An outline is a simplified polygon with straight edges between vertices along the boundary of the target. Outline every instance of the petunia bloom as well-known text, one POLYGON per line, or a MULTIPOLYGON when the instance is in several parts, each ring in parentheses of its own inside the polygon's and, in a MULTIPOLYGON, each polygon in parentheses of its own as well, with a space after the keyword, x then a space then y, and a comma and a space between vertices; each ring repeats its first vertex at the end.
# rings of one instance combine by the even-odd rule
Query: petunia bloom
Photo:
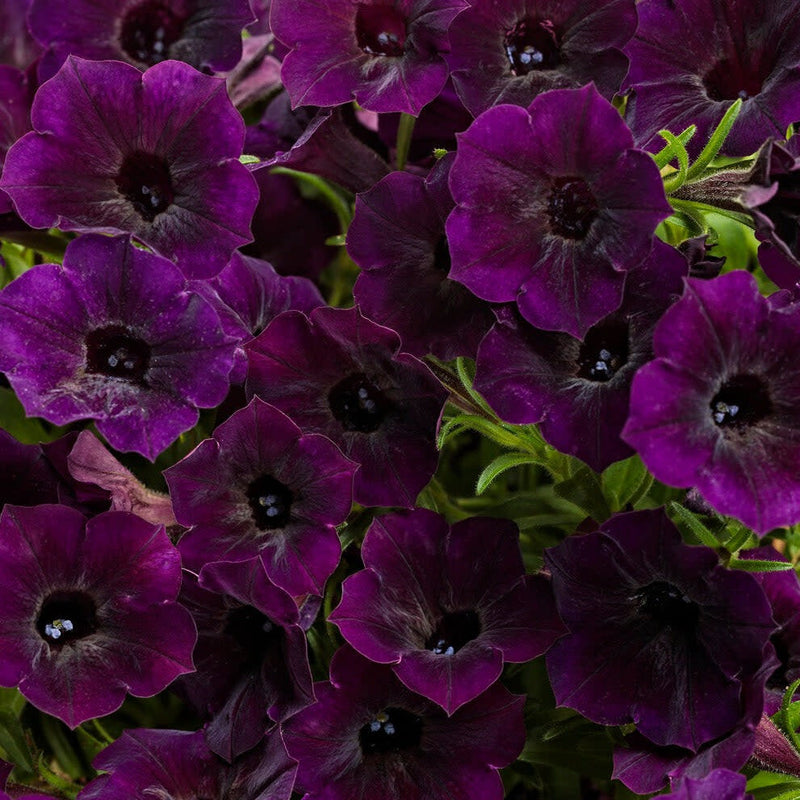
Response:
POLYGON ((452 264, 450 275, 484 300, 501 303, 516 302, 523 317, 531 324, 542 329, 564 331, 581 338, 591 326, 620 305, 626 273, 639 266, 651 250, 655 226, 671 213, 658 169, 649 155, 633 148, 632 135, 615 108, 590 85, 582 89, 555 90, 538 96, 527 109, 508 105, 497 106, 481 114, 467 131, 458 137, 458 149, 450 175, 450 187, 456 206, 445 224, 452 264))
POLYGON ((628 64, 622 48, 635 33, 637 19, 635 2, 631 0, 504 0, 490 3, 472 0, 470 8, 455 18, 450 30, 451 51, 446 56, 456 88, 466 107, 476 116, 493 105, 504 103, 527 106, 536 95, 552 89, 578 88, 592 82, 608 100, 620 89, 628 64))
POLYGON ((178 544, 186 563, 197 570, 210 561, 243 561, 260 556, 270 580, 295 596, 308 592, 322 595, 325 582, 339 563, 341 549, 335 526, 344 521, 351 509, 354 463, 343 456, 335 444, 323 436, 304 432, 281 412, 255 397, 246 408, 239 410, 217 428, 212 439, 205 440, 187 456, 165 472, 178 521, 190 528, 178 544))
POLYGON ((328 618, 355 649, 375 662, 391 664, 395 675, 410 689, 439 704, 450 714, 483 692, 499 678, 504 662, 525 662, 543 653, 565 630, 556 612, 549 583, 543 576, 525 576, 515 525, 506 519, 470 518, 449 526, 444 518, 424 508, 407 513, 381 516, 372 524, 363 542, 362 556, 366 569, 347 578, 342 585, 342 601, 328 618), (491 557, 486 554, 487 543, 491 541, 491 557))
POLYGON ((726 0, 643 0, 636 5, 639 21, 636 34, 625 48, 631 67, 623 88, 631 90, 626 116, 637 142, 647 148, 659 149, 665 144, 657 132, 663 128, 678 134, 691 124, 698 129, 687 145, 690 157, 696 157, 732 103, 739 98, 744 102, 740 113, 721 151, 728 156, 750 156, 770 137, 783 138, 789 125, 798 119, 797 93, 800 86, 800 41, 793 33, 799 5, 783 0, 742 0, 733 4, 726 0))
POLYGON ((482 800, 501 800, 504 791, 496 769, 509 764, 520 753, 525 737, 522 716, 523 697, 514 696, 498 683, 450 716, 432 702, 411 692, 396 678, 389 666, 374 664, 347 647, 342 648, 332 657, 330 682, 314 684, 317 703, 299 712, 284 723, 284 736, 289 754, 298 760, 297 790, 306 792, 305 800, 347 800, 371 796, 399 800, 450 800, 454 797, 478 797, 482 800))
POLYGON ((426 366, 416 358, 400 351, 401 341, 396 333, 365 318, 358 308, 348 309, 318 308, 307 317, 291 310, 277 317, 261 335, 245 345, 250 362, 246 390, 281 409, 305 431, 323 434, 335 442, 346 456, 360 465, 354 480, 354 500, 364 505, 413 507, 416 497, 434 473, 439 459, 434 436, 447 393, 426 366))
POLYGON ((363 108, 377 112, 403 112, 415 115, 439 94, 449 74, 443 55, 448 48, 447 30, 453 19, 467 5, 465 0, 329 0, 322 5, 312 0, 272 0, 270 22, 274 35, 291 49, 283 61, 282 78, 294 105, 334 106, 356 100, 363 108))
POLYGON ((247 0, 102 0, 73 0, 67 5, 56 0, 32 0, 28 16, 30 29, 34 36, 45 49, 39 68, 40 79, 45 80, 55 74, 69 54, 92 60, 114 60, 127 62, 142 70, 168 59, 183 61, 198 69, 221 71, 233 68, 242 54, 242 29, 254 19, 247 0))
POLYGON ((134 67, 117 61, 92 62, 70 56, 58 73, 37 91, 31 114, 33 130, 17 141, 6 156, 0 187, 10 195, 21 218, 32 227, 112 233, 129 233, 164 256, 174 259, 189 277, 210 277, 220 272, 236 248, 252 239, 248 230, 259 192, 246 167, 239 162, 244 136, 244 122, 228 98, 224 79, 204 75, 183 62, 165 61, 142 73, 134 67))
MULTIPOLYGON (((749 573, 724 569, 711 548, 685 545, 662 509, 619 514, 604 523, 598 531, 582 536, 573 536, 545 552, 545 562, 552 576, 557 609, 570 632, 555 643, 545 658, 557 704, 573 708, 594 721, 610 725, 635 723, 639 732, 657 745, 680 747, 696 752, 700 746, 725 734, 742 721, 743 683, 762 669, 769 638, 775 629, 769 604, 759 584, 749 573)), ((758 722, 763 701, 746 710, 758 722)))
POLYGON ((219 317, 212 307, 198 295, 185 290, 185 280, 177 267, 166 259, 132 246, 129 238, 85 235, 68 244, 63 266, 43 264, 26 271, 0 293, 0 335, 4 343, 0 356, 0 370, 4 371, 28 414, 59 424, 92 418, 113 448, 138 452, 153 460, 180 434, 197 423, 200 408, 216 407, 226 397, 236 342, 221 331, 219 317))
POLYGON ((127 692, 144 698, 157 694, 179 675, 193 670, 191 654, 197 637, 190 614, 176 602, 181 580, 180 557, 161 526, 152 525, 127 512, 106 512, 87 521, 79 511, 62 506, 42 505, 31 508, 6 506, 0 520, 0 605, 3 609, 0 632, 3 656, 0 662, 0 686, 16 686, 34 706, 74 727, 86 720, 111 713, 120 707, 127 692))
POLYGON ((654 333, 655 360, 641 367, 633 380, 629 418, 621 436, 635 448, 657 479, 674 486, 693 487, 719 513, 732 515, 760 533, 800 521, 800 483, 796 467, 800 453, 800 410, 797 399, 800 388, 800 306, 772 302, 760 294, 755 280, 747 271, 737 270, 710 281, 688 279, 685 295, 664 314, 654 333))
POLYGON ((628 457, 635 451, 619 437, 627 419, 631 382, 638 368, 652 358, 652 336, 654 327, 663 313, 681 294, 688 267, 686 259, 673 247, 656 240, 651 256, 628 276, 620 307, 593 325, 581 339, 562 333, 537 330, 524 321, 511 305, 496 310, 497 321, 481 343, 476 364, 475 387, 504 421, 516 424, 540 423, 543 437, 559 450, 582 459, 594 470, 601 471, 615 461, 628 457))
POLYGON ((205 729, 206 739, 212 751, 230 761, 256 746, 272 726, 313 702, 312 682, 305 634, 299 624, 299 611, 292 598, 270 582, 260 560, 254 559, 247 562, 209 564, 202 569, 199 578, 185 573, 179 601, 192 613, 198 629, 198 641, 193 655, 197 671, 181 678, 177 687, 200 713, 212 717, 205 729))

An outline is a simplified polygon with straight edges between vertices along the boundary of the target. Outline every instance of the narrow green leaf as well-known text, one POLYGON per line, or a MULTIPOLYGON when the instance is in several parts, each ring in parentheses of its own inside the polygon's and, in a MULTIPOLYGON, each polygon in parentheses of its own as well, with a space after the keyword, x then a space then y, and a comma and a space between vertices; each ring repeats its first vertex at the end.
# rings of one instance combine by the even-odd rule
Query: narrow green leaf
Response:
POLYGON ((686 181, 691 181, 700 176, 705 169, 719 152, 739 114, 743 103, 742 99, 737 99, 728 109, 707 143, 694 163, 689 167, 686 177, 686 181))
POLYGON ((539 460, 529 453, 506 453, 495 458, 481 473, 477 480, 475 493, 480 496, 499 476, 508 470, 521 465, 536 463, 539 460))
POLYGON ((715 549, 720 547, 720 542, 712 531, 701 522, 699 518, 679 503, 675 502, 671 502, 667 507, 667 512, 671 519, 682 532, 688 533, 701 543, 715 549))
POLYGON ((38 767, 39 775, 60 794, 70 798, 75 798, 80 791, 81 787, 51 770, 42 754, 39 758, 38 767))
POLYGON ((748 572, 773 572, 788 571, 793 569, 792 563, 767 560, 747 559, 731 558, 728 564, 730 568, 748 572))
POLYGON ((624 509, 627 505, 631 505, 645 494, 654 480, 637 454, 627 459, 616 462, 605 469, 601 475, 601 485, 603 493, 612 511, 618 511, 624 509))
POLYGON ((572 503, 583 511, 586 515, 599 522, 606 520, 611 514, 602 490, 599 478, 595 472, 585 465, 581 465, 573 476, 554 485, 554 490, 556 494, 572 503))
POLYGON ((86 766, 81 756, 75 749, 70 740, 68 730, 62 722, 50 716, 42 716, 42 729, 46 740, 56 760, 64 773, 73 779, 79 779, 87 776, 86 766))
POLYGON ((659 135, 668 142, 666 146, 653 157, 659 169, 663 169, 676 155, 675 149, 677 145, 685 150, 685 146, 693 136, 696 131, 696 125, 690 125, 676 137, 670 131, 664 130, 659 131, 659 135))
POLYGON ((748 794, 753 796, 753 800, 798 800, 800 797, 800 781, 795 780, 793 781, 786 781, 776 784, 753 789, 747 788, 748 794))
POLYGON ((19 720, 14 714, 4 711, 0 715, 0 746, 7 760, 15 764, 18 769, 28 776, 34 773, 34 763, 33 756, 22 726, 19 720))
POLYGON ((678 138, 668 131, 664 130, 659 134, 664 138, 672 145, 673 151, 673 156, 678 160, 678 172, 665 177, 664 182, 665 193, 669 194, 675 191, 685 183, 689 168, 689 161, 688 154, 685 148, 678 138))

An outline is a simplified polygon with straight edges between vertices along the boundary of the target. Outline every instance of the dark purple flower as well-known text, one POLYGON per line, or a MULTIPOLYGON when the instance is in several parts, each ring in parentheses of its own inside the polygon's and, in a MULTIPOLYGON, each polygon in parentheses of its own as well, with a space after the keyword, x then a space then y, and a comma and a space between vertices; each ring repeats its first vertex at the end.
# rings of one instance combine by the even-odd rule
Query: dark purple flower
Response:
POLYGON ((260 556, 270 580, 295 596, 308 592, 321 595, 326 581, 338 564, 341 550, 335 526, 346 519, 352 504, 353 465, 326 437, 301 431, 288 417, 255 397, 246 408, 238 411, 216 429, 213 439, 206 439, 186 457, 165 472, 178 522, 191 527, 178 544, 185 562, 197 570, 209 561, 241 561, 260 556))
POLYGON ((219 316, 201 296, 185 291, 185 282, 179 270, 168 260, 132 246, 128 237, 84 235, 69 244, 63 266, 44 264, 27 271, 0 292, 0 337, 4 343, 0 357, 0 370, 6 373, 27 413, 60 424, 86 418, 96 421, 98 429, 115 449, 139 452, 152 460, 180 434, 197 423, 200 408, 216 407, 226 397, 235 344, 220 329, 219 316))
POLYGON ((453 19, 466 5, 466 0, 328 0, 323 5, 311 0, 272 0, 270 19, 273 34, 291 49, 283 61, 282 77, 294 105, 332 106, 350 102, 354 98, 363 108, 378 112, 403 112, 415 115, 439 94, 449 74, 443 55, 448 49, 447 30, 453 19))
POLYGON ((756 728, 755 735, 756 742, 750 761, 751 765, 770 771, 800 777, 800 754, 781 729, 765 713, 756 728))
POLYGON ((548 580, 540 576, 525 576, 516 526, 507 520, 474 517, 449 526, 443 517, 423 508, 408 513, 382 516, 374 521, 364 540, 362 556, 366 569, 344 580, 342 602, 327 619, 337 625, 348 642, 370 660, 391 665, 395 674, 408 688, 437 703, 450 714, 480 694, 499 678, 504 662, 524 662, 542 654, 565 630, 556 613, 548 580))
POLYGON ((508 764, 520 753, 525 737, 522 716, 523 697, 512 695, 498 683, 448 717, 439 706, 407 690, 388 666, 371 663, 346 646, 333 655, 330 682, 315 684, 316 704, 299 712, 284 724, 284 736, 289 754, 299 760, 297 786, 307 800, 352 800, 365 797, 400 798, 407 800, 450 800, 456 797, 474 797, 483 800, 501 800, 504 791, 496 769, 508 764))
POLYGON ((39 55, 41 49, 31 36, 27 24, 27 12, 30 5, 30 0, 5 0, 0 5, 0 63, 12 66, 24 70, 31 66, 39 55))
POLYGON ((652 358, 652 334, 654 326, 668 306, 680 295, 687 270, 687 260, 673 248, 657 240, 649 258, 628 276, 621 306, 592 326, 580 341, 569 334, 541 331, 529 326, 510 305, 498 310, 496 324, 483 340, 478 354, 475 387, 504 421, 518 424, 541 422, 541 432, 546 440, 561 451, 579 457, 595 470, 601 471, 615 461, 628 457, 635 451, 619 437, 627 418, 631 382, 637 369, 652 358))
POLYGON ((59 475, 50 463, 40 445, 22 444, 4 430, 0 429, 0 473, 2 480, 0 487, 0 509, 7 504, 31 506, 46 503, 56 503, 59 499, 59 475))
POLYGON ((230 761, 258 744, 267 729, 314 701, 305 634, 299 624, 299 612, 291 597, 269 582, 260 559, 246 562, 209 564, 202 569, 199 579, 185 574, 180 601, 193 615, 198 629, 198 641, 194 652, 195 672, 180 679, 178 686, 203 716, 210 715, 211 721, 204 730, 211 751, 230 761))
POLYGON ((493 105, 504 103, 526 106, 540 93, 554 89, 576 88, 594 82, 600 93, 610 100, 619 89, 627 71, 628 61, 621 49, 635 33, 637 19, 635 2, 631 0, 504 0, 490 3, 472 0, 470 8, 457 17, 450 29, 451 51, 447 57, 453 81, 466 107, 476 116, 493 105))
MULTIPOLYGON (((769 677, 766 685, 765 706, 768 714, 773 714, 778 711, 785 692, 791 683, 800 678, 800 580, 793 568, 781 571, 757 571, 752 574, 762 587, 772 608, 773 619, 778 627, 771 638, 780 665, 769 677)), ((754 549, 741 551, 740 557, 750 559, 786 561, 773 547, 764 546, 754 549)))
MULTIPOLYGON (((25 73, 9 66, 0 66, 0 174, 2 170, 3 164, 7 151, 19 138, 30 130, 30 111, 33 98, 33 92, 25 73)), ((0 215, 13 211, 13 205, 9 196, 0 189, 0 215)))
POLYGON ((672 486, 695 487, 703 499, 720 513, 733 515, 758 532, 800 521, 800 482, 796 466, 800 457, 800 407, 797 400, 800 389, 800 306, 775 307, 759 293, 755 280, 747 271, 737 270, 710 281, 688 279, 684 297, 667 311, 654 331, 655 360, 640 368, 632 384, 629 419, 621 435, 637 450, 654 477, 672 486))
POLYGON ((305 198, 295 181, 289 176, 272 173, 268 168, 253 170, 253 174, 260 191, 260 199, 255 211, 251 228, 254 241, 243 248, 243 252, 270 262, 279 274, 303 276, 312 280, 317 280, 324 268, 331 262, 338 252, 337 248, 324 244, 328 239, 340 233, 340 223, 331 208, 318 198, 305 198))
POLYGON ((244 382, 247 366, 247 357, 240 345, 263 331, 271 320, 284 311, 292 309, 306 313, 324 304, 321 294, 311 281, 301 276, 280 276, 271 264, 265 261, 235 252, 229 263, 219 275, 209 281, 195 281, 191 287, 204 296, 218 311, 224 332, 240 341, 236 353, 236 360, 230 378, 232 383, 244 382))
POLYGON ((750 209, 760 244, 758 252, 759 263, 770 278, 780 287, 795 290, 800 278, 800 180, 800 136, 793 136, 787 143, 769 140, 760 153, 757 161, 754 179, 763 187, 771 187, 774 191, 749 192, 746 198, 754 200, 750 209), (766 196, 765 202, 759 202, 766 196))
MULTIPOLYGON (((570 706, 594 721, 611 725, 635 723, 639 732, 658 745, 687 748, 692 751, 733 729, 742 719, 742 683, 763 668, 765 647, 774 629, 769 604, 757 581, 748 573, 723 569, 715 552, 707 547, 688 547, 661 509, 619 514, 603 524, 600 530, 583 536, 574 536, 545 552, 545 563, 551 572, 557 608, 570 633, 556 642, 547 654, 547 669, 558 705, 570 706)), ((760 719, 761 706, 755 706, 749 713, 760 719)))
POLYGON ((81 800, 139 800, 144 797, 165 798, 174 800, 290 800, 297 765, 287 756, 285 748, 277 731, 267 737, 261 746, 232 765, 227 764, 209 750, 202 731, 148 730, 125 730, 121 737, 101 752, 93 762, 94 768, 105 773, 90 783, 80 794, 81 800))
POLYGON ((79 511, 55 504, 29 508, 6 505, 0 517, 0 645, 4 654, 0 665, 0 685, 17 687, 33 705, 75 727, 84 721, 119 709, 127 693, 147 698, 162 690, 179 675, 193 670, 191 654, 197 636, 190 614, 175 602, 181 581, 180 557, 161 526, 154 526, 127 512, 106 512, 87 521, 79 511))
POLYGON ((0 185, 12 198, 21 217, 32 227, 131 234, 163 255, 173 259, 191 277, 209 277, 220 272, 235 248, 251 240, 249 225, 259 195, 247 168, 240 162, 245 124, 228 99, 224 79, 206 76, 182 62, 166 61, 142 73, 132 66, 118 62, 91 62, 70 56, 57 75, 39 89, 32 107, 33 131, 24 136, 8 151, 0 185))
POLYGON ((725 0, 643 0, 636 5, 640 23, 635 36, 625 48, 631 67, 624 86, 633 91, 628 103, 626 117, 637 142, 648 148, 660 149, 664 144, 657 131, 665 128, 677 134, 692 124, 698 129, 687 147, 691 157, 696 157, 731 104, 740 97, 744 102, 740 115, 721 149, 725 155, 744 156, 753 153, 770 137, 783 138, 789 124, 798 119, 797 93, 800 88, 800 39, 793 34, 798 8, 796 2, 745 0, 733 4, 725 0))
POLYGON ((168 59, 186 62, 198 69, 221 71, 233 68, 242 54, 242 29, 254 19, 248 0, 109 0, 73 0, 68 4, 53 0, 31 0, 29 15, 30 31, 45 49, 39 68, 40 79, 45 80, 55 74, 69 54, 96 61, 107 60, 124 61, 142 70, 168 59))
POLYGON ((425 365, 413 356, 401 352, 398 334, 365 318, 358 309, 318 308, 307 317, 297 312, 286 312, 275 319, 261 335, 246 345, 250 364, 246 390, 283 410, 305 431, 323 434, 340 446, 344 454, 360 465, 354 477, 354 500, 364 505, 413 507, 416 498, 435 470, 439 459, 435 441, 436 428, 447 394, 425 365))
POLYGON ((662 800, 752 800, 752 795, 744 793, 747 780, 744 775, 725 769, 715 769, 702 779, 696 780, 688 777, 681 780, 669 795, 664 795, 662 800))
POLYGON ((354 288, 354 295, 362 310, 368 317, 398 332, 403 340, 403 349, 420 357, 431 353, 445 360, 461 356, 474 357, 481 339, 490 327, 493 318, 487 304, 479 300, 462 285, 449 279, 450 257, 444 222, 454 205, 446 182, 454 155, 446 155, 433 169, 426 179, 403 172, 394 172, 367 192, 357 196, 355 214, 347 233, 348 252, 362 270, 354 288))
POLYGON ((590 85, 582 89, 552 91, 536 97, 528 109, 506 105, 488 109, 459 138, 458 150, 450 175, 450 186, 456 206, 446 222, 452 262, 450 277, 465 284, 476 295, 491 302, 516 302, 523 317, 534 326, 583 336, 591 326, 620 305, 626 273, 639 266, 651 250, 655 226, 670 213, 659 171, 648 154, 634 149, 631 134, 614 107, 590 85))

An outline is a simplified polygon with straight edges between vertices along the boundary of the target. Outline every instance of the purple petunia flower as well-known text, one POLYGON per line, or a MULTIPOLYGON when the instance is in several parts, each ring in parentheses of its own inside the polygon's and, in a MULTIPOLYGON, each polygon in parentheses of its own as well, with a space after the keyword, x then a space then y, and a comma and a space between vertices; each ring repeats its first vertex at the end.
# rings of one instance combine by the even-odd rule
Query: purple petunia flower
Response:
POLYGON ((269 262, 236 252, 222 272, 210 281, 195 281, 191 286, 210 302, 218 313, 224 332, 240 341, 236 353, 236 360, 230 378, 232 383, 238 384, 244 381, 247 368, 247 358, 242 345, 263 331, 271 320, 284 311, 292 309, 306 313, 325 304, 320 292, 309 279, 299 276, 280 276, 269 262))
POLYGON ((498 683, 450 716, 432 702, 412 693, 400 683, 389 667, 368 661, 346 646, 333 655, 330 682, 315 684, 316 704, 299 712, 284 724, 284 736, 289 753, 298 760, 297 790, 306 791, 305 800, 349 800, 366 797, 399 798, 406 800, 450 800, 455 797, 474 797, 483 800, 501 800, 504 791, 496 769, 508 764, 520 753, 525 737, 522 716, 523 697, 512 695, 498 683))
POLYGON ((681 780, 671 793, 663 796, 663 800, 752 800, 752 795, 744 793, 747 780, 744 775, 725 769, 715 769, 704 778, 699 780, 688 778, 681 780))
POLYGON ((400 333, 403 349, 419 357, 432 353, 445 360, 461 356, 474 357, 481 339, 490 327, 493 318, 487 303, 479 300, 462 285, 449 279, 450 257, 445 231, 445 220, 454 205, 446 182, 454 155, 448 153, 431 171, 427 178, 396 171, 368 191, 357 196, 355 214, 347 234, 348 252, 362 270, 352 292, 366 316, 400 333))
MULTIPOLYGON (((19 70, 6 66, 0 66, 0 173, 2 173, 3 162, 9 149, 19 138, 30 130, 30 111, 33 94, 27 75, 19 70)), ((0 189, 0 215, 13 211, 13 207, 10 197, 0 189)))
POLYGON ((0 488, 0 509, 7 504, 31 506, 46 503, 57 503, 59 499, 60 480, 57 472, 49 462, 41 445, 29 445, 21 443, 4 430, 0 429, 0 474, 3 478, 0 488))
POLYGON ((339 563, 341 546, 334 526, 344 521, 351 509, 354 464, 342 455, 338 448, 326 437, 301 431, 287 416, 255 397, 246 408, 239 410, 217 428, 212 439, 205 440, 187 456, 165 472, 178 522, 191 527, 178 544, 185 562, 198 570, 210 561, 241 561, 260 556, 270 580, 294 596, 309 592, 321 596, 325 582, 339 563))
POLYGON ((433 475, 439 460, 434 436, 447 394, 425 365, 413 356, 401 352, 398 334, 365 318, 358 309, 318 308, 307 317, 297 312, 286 312, 275 319, 261 335, 244 346, 251 361, 246 390, 277 406, 305 431, 323 434, 340 446, 345 455, 360 465, 354 479, 354 500, 364 505, 412 507, 418 494, 433 475))
POLYGON ((377 112, 403 112, 415 115, 439 94, 447 79, 448 71, 443 55, 448 49, 447 30, 454 17, 466 6, 466 0, 328 0, 322 5, 312 0, 272 0, 270 22, 274 35, 291 49, 283 60, 282 77, 294 107, 302 105, 333 106, 356 100, 363 108, 377 112))
POLYGON ((45 264, 25 272, 0 293, 0 336, 4 344, 0 356, 0 370, 5 372, 28 414, 41 416, 58 425, 85 418, 96 420, 98 429, 115 449, 139 452, 152 460, 181 433, 197 423, 200 408, 216 407, 226 397, 236 342, 221 332, 218 314, 198 295, 185 291, 185 281, 174 263, 131 245, 129 238, 86 235, 69 243, 62 266, 45 264))
POLYGON ((44 84, 37 93, 32 110, 33 131, 22 137, 7 153, 0 187, 11 196, 19 214, 32 227, 112 233, 129 233, 158 252, 176 261, 189 277, 210 277, 220 272, 235 248, 251 240, 249 225, 259 195, 247 168, 239 162, 244 134, 243 120, 228 99, 224 79, 206 76, 182 62, 166 61, 142 73, 132 66, 118 62, 91 62, 70 56, 56 76, 44 84))
POLYGON ((81 800, 139 800, 144 797, 167 798, 176 800, 290 800, 297 765, 287 756, 285 748, 277 731, 267 737, 261 746, 232 765, 227 764, 210 751, 201 731, 151 730, 128 730, 98 755, 93 762, 94 768, 106 773, 92 781, 80 794, 81 800))
POLYGON ((583 336, 591 326, 620 305, 626 273, 640 265, 651 250, 655 226, 670 213, 658 170, 649 155, 634 149, 631 134, 614 107, 590 85, 583 89, 551 91, 535 98, 528 109, 506 105, 494 107, 483 113, 464 134, 460 134, 458 150, 450 175, 450 187, 457 206, 448 218, 446 228, 452 262, 450 277, 465 284, 476 295, 491 302, 516 302, 523 317, 534 326, 583 336))
POLYGON ((631 0, 504 0, 490 3, 472 0, 470 8, 455 19, 450 30, 451 52, 446 56, 455 86, 466 107, 476 116, 495 104, 508 103, 527 107, 536 95, 552 89, 577 88, 593 82, 602 95, 610 99, 619 90, 628 68, 628 61, 621 49, 635 33, 637 19, 635 2, 631 0))
POLYGON ((694 487, 715 510, 736 517, 760 533, 800 521, 800 483, 796 469, 800 453, 799 365, 800 351, 800 307, 793 305, 778 309, 759 293, 754 277, 739 269, 710 281, 688 279, 684 297, 667 311, 653 334, 656 359, 642 367, 633 380, 629 419, 621 436, 636 449, 655 478, 673 486, 694 487))
POLYGON ((180 597, 181 602, 192 614, 198 627, 198 641, 194 653, 196 672, 181 678, 177 686, 203 716, 210 715, 212 719, 205 729, 207 741, 213 752, 230 761, 257 745, 268 728, 314 701, 305 634, 300 626, 298 609, 291 597, 269 582, 261 560, 255 559, 247 562, 208 564, 198 578, 185 574, 180 597))
POLYGON ((40 54, 41 49, 31 36, 27 24, 27 12, 31 0, 5 0, 0 6, 0 64, 9 65, 25 71, 36 59, 40 54))
POLYGON ((248 0, 109 0, 72 0, 68 6, 56 0, 32 0, 28 18, 31 32, 45 50, 39 66, 39 76, 42 81, 52 77, 70 54, 97 61, 108 60, 124 61, 142 70, 169 59, 185 62, 198 69, 221 71, 233 69, 242 54, 242 29, 254 19, 248 0))
POLYGON ((176 677, 193 669, 191 654, 197 636, 190 614, 175 602, 181 581, 180 556, 161 528, 125 512, 106 512, 87 521, 79 511, 54 504, 27 508, 6 505, 0 517, 0 582, 0 643, 3 655, 0 665, 0 686, 16 686, 33 705, 74 727, 87 720, 119 709, 127 693, 146 698, 160 692, 176 677))
POLYGON ((346 640, 363 655, 376 662, 391 664, 395 674, 408 688, 439 704, 450 714, 480 694, 499 678, 504 662, 524 662, 542 654, 565 630, 556 612, 549 583, 543 576, 524 576, 516 526, 508 520, 477 518, 464 520, 449 526, 443 517, 423 508, 409 513, 383 516, 374 521, 364 540, 362 556, 366 569, 344 580, 341 603, 327 619, 338 626, 346 640), (491 556, 487 555, 487 542, 491 542, 491 556))
MULTIPOLYGON (((757 581, 749 574, 724 569, 711 548, 686 546, 662 509, 619 514, 603 524, 600 530, 583 536, 571 537, 545 552, 545 562, 552 575, 557 608, 570 633, 556 642, 547 654, 547 668, 557 703, 574 709, 596 722, 613 725, 636 723, 639 732, 657 745, 683 747, 692 751, 726 733, 741 722, 743 682, 763 669, 765 650, 774 627, 768 602, 757 581)), ((760 703, 746 713, 761 718, 760 703)))
POLYGON ((625 49, 630 59, 630 70, 624 86, 632 91, 625 116, 638 143, 645 147, 659 149, 664 144, 657 131, 665 128, 677 134, 691 124, 698 127, 687 148, 691 157, 696 157, 731 104, 740 97, 744 102, 741 112, 723 146, 723 155, 745 156, 754 152, 770 137, 784 138, 788 126, 798 119, 797 93, 800 88, 800 40, 794 33, 799 5, 781 0, 742 0, 733 4, 727 0, 643 0, 637 4, 639 23, 636 34, 625 49))
POLYGON ((582 459, 595 470, 601 471, 615 461, 628 457, 635 451, 619 437, 628 416, 628 404, 631 382, 638 368, 652 358, 652 330, 665 310, 681 293, 688 266, 685 258, 672 247, 656 240, 650 257, 627 277, 621 307, 592 326, 580 341, 567 333, 546 332, 530 327, 510 305, 496 311, 497 322, 481 343, 476 366, 475 387, 504 421, 518 424, 541 422, 541 434, 553 447, 582 459))

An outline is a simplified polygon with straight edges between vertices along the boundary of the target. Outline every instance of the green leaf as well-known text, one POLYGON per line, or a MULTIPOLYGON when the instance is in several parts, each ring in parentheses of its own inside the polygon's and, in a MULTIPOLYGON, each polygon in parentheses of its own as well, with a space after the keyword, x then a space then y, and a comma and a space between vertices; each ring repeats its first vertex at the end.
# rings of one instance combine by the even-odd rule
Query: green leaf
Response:
POLYGON ((793 564, 786 562, 768 560, 746 559, 731 558, 728 564, 729 568, 750 572, 773 572, 788 571, 793 569, 793 564))
POLYGON ((786 781, 785 776, 781 776, 781 782, 772 785, 754 788, 747 786, 747 790, 754 800, 798 800, 800 797, 800 781, 796 780, 786 781))
POLYGON ((653 482, 653 478, 637 454, 627 459, 616 462, 605 469, 601 475, 601 485, 603 493, 612 511, 619 511, 629 505, 633 506, 636 501, 645 495, 653 482))
POLYGON ((698 178, 719 152, 739 114, 743 103, 742 99, 737 99, 728 109, 707 143, 694 163, 689 167, 686 177, 687 182, 698 178))
POLYGON ((21 723, 15 714, 3 710, 0 714, 0 746, 6 759, 16 765, 17 769, 25 775, 32 775, 34 771, 34 761, 32 752, 21 723))
POLYGON ((716 535, 694 514, 679 503, 672 501, 667 507, 667 513, 682 533, 688 534, 689 538, 693 538, 699 543, 715 549, 720 548, 720 543, 716 535))
POLYGON ((541 460, 528 453, 507 453, 497 457, 482 471, 477 480, 475 491, 477 495, 481 495, 501 474, 508 470, 521 465, 539 463, 541 460))
POLYGON ((599 478, 595 472, 585 465, 581 465, 572 477, 554 484, 554 490, 556 494, 572 503, 583 511, 586 515, 599 522, 603 521, 610 517, 611 513, 603 493, 599 478))
POLYGON ((658 132, 660 136, 667 141, 667 145, 653 157, 659 169, 663 169, 672 159, 676 157, 676 147, 680 147, 685 151, 685 146, 693 136, 696 131, 696 125, 691 125, 675 137, 669 130, 662 130, 658 132))
POLYGON ((674 158, 676 156, 678 163, 678 172, 665 177, 664 182, 665 193, 669 194, 676 190, 685 183, 687 177, 689 166, 689 161, 688 154, 685 148, 678 138, 668 131, 664 130, 659 133, 668 143, 672 145, 674 158))

